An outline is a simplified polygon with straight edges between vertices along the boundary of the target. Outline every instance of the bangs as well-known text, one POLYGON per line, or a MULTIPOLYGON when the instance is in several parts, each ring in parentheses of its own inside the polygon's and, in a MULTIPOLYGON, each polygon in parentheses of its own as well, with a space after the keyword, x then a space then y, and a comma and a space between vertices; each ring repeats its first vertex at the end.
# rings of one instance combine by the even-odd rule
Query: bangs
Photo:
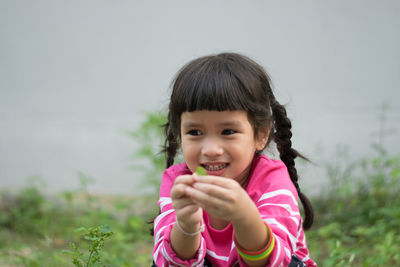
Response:
POLYGON ((174 80, 172 90, 168 116, 168 124, 171 128, 171 134, 177 138, 180 136, 180 120, 182 112, 191 112, 199 110, 224 111, 243 110, 247 112, 248 118, 256 132, 263 127, 271 127, 271 113, 268 92, 271 90, 268 77, 262 67, 250 59, 241 55, 230 53, 218 54, 220 55, 202 57, 190 62, 181 69, 174 80))
POLYGON ((207 110, 219 111, 232 110, 242 110, 249 111, 257 105, 254 100, 253 94, 250 92, 251 88, 246 87, 245 84, 249 87, 248 80, 243 82, 243 77, 246 77, 246 70, 233 69, 224 59, 214 57, 213 60, 207 60, 210 58, 203 58, 195 62, 192 62, 185 66, 175 80, 171 99, 170 108, 173 108, 175 114, 180 114, 186 111, 207 110))

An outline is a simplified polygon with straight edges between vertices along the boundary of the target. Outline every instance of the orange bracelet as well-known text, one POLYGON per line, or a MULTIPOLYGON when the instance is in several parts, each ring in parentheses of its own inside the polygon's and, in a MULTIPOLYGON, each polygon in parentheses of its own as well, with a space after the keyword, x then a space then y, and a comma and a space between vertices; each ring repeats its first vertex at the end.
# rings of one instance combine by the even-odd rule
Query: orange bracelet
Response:
POLYGON ((273 250, 273 249, 275 245, 275 240, 271 230, 269 226, 265 221, 264 223, 267 228, 269 240, 266 246, 263 248, 257 251, 248 251, 241 247, 238 243, 235 236, 234 239, 235 245, 238 252, 242 257, 243 258, 248 260, 252 260, 254 261, 263 259, 269 256, 273 250))

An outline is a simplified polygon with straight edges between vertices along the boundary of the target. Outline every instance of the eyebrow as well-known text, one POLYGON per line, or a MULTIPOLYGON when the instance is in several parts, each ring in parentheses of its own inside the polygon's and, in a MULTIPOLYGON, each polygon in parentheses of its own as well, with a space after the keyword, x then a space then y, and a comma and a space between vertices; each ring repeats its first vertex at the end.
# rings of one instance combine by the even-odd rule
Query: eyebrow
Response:
MULTIPOLYGON (((229 121, 224 121, 220 123, 218 123, 218 126, 227 127, 237 127, 241 125, 241 122, 237 120, 227 120, 229 121)), ((203 124, 191 121, 187 121, 182 124, 182 127, 186 128, 190 128, 201 127, 202 125, 203 124)))
POLYGON ((233 126, 237 127, 241 125, 241 122, 237 120, 227 120, 229 121, 224 121, 218 124, 219 126, 223 126, 227 127, 229 126, 233 126))
POLYGON ((200 124, 195 122, 189 121, 182 123, 182 127, 187 128, 192 128, 199 127, 202 125, 200 124))

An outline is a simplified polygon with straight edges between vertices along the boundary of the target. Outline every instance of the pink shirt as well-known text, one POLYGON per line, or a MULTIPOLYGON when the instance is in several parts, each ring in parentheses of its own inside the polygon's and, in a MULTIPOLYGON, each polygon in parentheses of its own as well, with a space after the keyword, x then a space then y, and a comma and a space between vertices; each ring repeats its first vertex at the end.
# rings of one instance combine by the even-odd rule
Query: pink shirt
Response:
MULTIPOLYGON (((291 181, 286 167, 283 162, 261 155, 254 158, 246 191, 257 206, 263 220, 270 226, 276 241, 275 247, 270 256, 268 266, 289 266, 292 254, 296 254, 308 266, 316 266, 315 262, 310 258, 302 225, 302 220, 299 212, 297 191, 291 181)), ((175 221, 175 214, 170 196, 170 192, 176 177, 183 174, 192 174, 184 162, 166 169, 163 175, 160 191, 160 198, 158 202, 162 213, 154 220, 154 243, 153 258, 157 266, 203 266, 205 256, 215 266, 247 266, 237 252, 233 241, 234 233, 231 222, 225 229, 217 230, 210 226, 208 214, 204 211, 203 216, 205 230, 201 235, 201 243, 196 255, 193 259, 183 260, 177 256, 171 246, 170 239, 170 233, 175 221)))

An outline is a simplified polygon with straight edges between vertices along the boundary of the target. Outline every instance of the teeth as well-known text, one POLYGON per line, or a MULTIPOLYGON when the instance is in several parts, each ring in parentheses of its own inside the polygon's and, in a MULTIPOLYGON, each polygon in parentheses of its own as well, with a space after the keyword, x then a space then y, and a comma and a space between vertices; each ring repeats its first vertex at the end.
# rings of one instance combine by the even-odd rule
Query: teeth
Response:
POLYGON ((222 169, 226 167, 228 165, 226 164, 218 164, 216 165, 204 165, 205 169, 209 171, 217 171, 222 169))

